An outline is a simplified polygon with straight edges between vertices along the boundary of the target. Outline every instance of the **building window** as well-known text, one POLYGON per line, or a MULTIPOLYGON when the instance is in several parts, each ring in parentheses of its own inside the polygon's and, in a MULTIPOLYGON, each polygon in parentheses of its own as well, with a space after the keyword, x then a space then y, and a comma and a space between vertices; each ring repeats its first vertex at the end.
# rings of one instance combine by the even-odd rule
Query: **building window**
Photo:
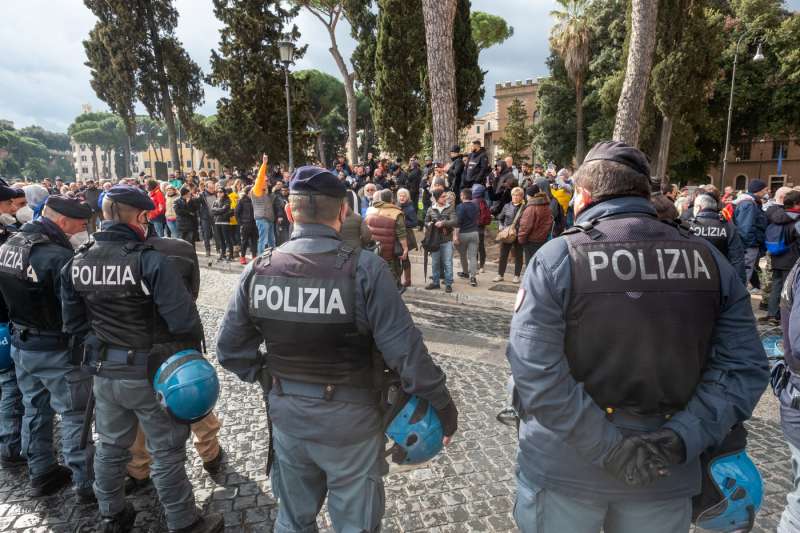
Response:
POLYGON ((84 162, 88 161, 87 160, 87 156, 83 155, 81 157, 81 161, 84 162))
POLYGON ((80 145, 80 150, 82 151, 86 150, 86 146, 83 144, 80 145))
POLYGON ((191 160, 187 160, 186 163, 186 167, 188 168, 192 168, 192 162, 191 160))
POLYGON ((743 142, 735 146, 735 152, 737 160, 751 160, 751 152, 752 144, 749 142, 743 142))
POLYGON ((746 188, 747 181, 747 177, 744 175, 739 174, 736 178, 735 183, 735 189, 738 190, 745 190, 746 188))
POLYGON ((476 133, 478 133, 479 135, 480 131, 480 126, 478 125, 476 125, 476 133))
POLYGON ((491 129, 491 122, 487 122, 486 132, 491 131, 492 127, 491 129))
POLYGON ((88 172, 89 172, 87 167, 82 167, 81 169, 81 173, 84 174, 88 174, 88 172))
POLYGON ((144 168, 149 169, 150 167, 150 161, 145 161, 144 164, 144 168))
POLYGON ((784 176, 771 176, 769 181, 770 183, 770 195, 774 195, 778 188, 782 187, 784 184, 784 176))
POLYGON ((172 168, 172 162, 171 160, 167 162, 167 164, 168 168, 172 168))
POLYGON ((774 140, 773 143, 772 160, 782 159, 786 159, 787 157, 788 142, 784 140, 774 140))

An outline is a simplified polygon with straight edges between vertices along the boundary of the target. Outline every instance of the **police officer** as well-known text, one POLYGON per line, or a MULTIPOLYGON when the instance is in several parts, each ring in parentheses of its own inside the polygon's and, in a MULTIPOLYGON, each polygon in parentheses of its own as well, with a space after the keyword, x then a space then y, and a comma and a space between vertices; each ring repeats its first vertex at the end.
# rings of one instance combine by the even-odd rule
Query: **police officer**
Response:
POLYGON ((275 532, 316 531, 316 518, 327 493, 330 517, 335 531, 378 531, 384 511, 383 477, 388 470, 384 457, 384 435, 375 376, 385 365, 399 373, 406 392, 429 401, 440 417, 446 445, 457 428, 457 412, 447 388, 443 371, 434 364, 396 289, 394 278, 383 260, 370 253, 355 253, 341 241, 338 231, 347 215, 346 188, 330 171, 314 167, 300 167, 291 180, 287 214, 295 225, 291 240, 276 249, 270 249, 246 268, 221 324, 217 340, 217 355, 221 364, 247 382, 260 381, 268 397, 268 410, 272 420, 275 457, 271 485, 280 502, 275 532), (260 343, 266 342, 267 356, 256 354, 260 343))
POLYGON ((74 252, 68 237, 85 230, 92 209, 78 201, 51 196, 38 220, 26 224, 0 247, 0 290, 9 308, 9 318, 13 328, 11 350, 25 411, 22 429, 22 453, 27 458, 33 497, 51 495, 73 481, 78 503, 93 503, 91 462, 94 447, 80 448, 80 436, 91 385, 91 376, 80 368, 81 358, 75 357, 69 337, 62 332, 60 293, 60 275, 62 267, 72 258, 74 252), (55 412, 61 416, 61 444, 66 466, 59 465, 53 450, 53 419, 55 412))
MULTIPOLYGON (((26 465, 26 460, 21 453, 21 426, 24 409, 22 402, 22 394, 19 389, 14 368, 0 370, 0 465, 4 468, 14 468, 26 465)), ((15 200, 26 197, 23 190, 9 187, 5 181, 0 177, 0 244, 4 243, 18 228, 6 224, 2 219, 7 217, 13 219, 19 207, 15 200)), ((8 323, 8 309, 4 299, 0 297, 0 322, 8 323)))
POLYGON ((725 220, 719 212, 717 200, 709 194, 700 194, 695 199, 693 208, 694 216, 688 220, 693 234, 709 241, 727 258, 745 284, 744 246, 735 225, 731 222, 725 220))
POLYGON ((767 382, 767 361, 756 329, 749 296, 735 271, 717 250, 685 228, 658 220, 650 200, 649 165, 641 151, 618 142, 603 142, 592 148, 576 175, 575 211, 578 225, 563 238, 552 240, 539 249, 531 262, 516 301, 507 354, 515 381, 516 408, 521 412, 517 474, 518 490, 514 516, 522 532, 670 532, 689 531, 693 496, 700 491, 700 453, 721 443, 734 425, 749 417, 767 382))
POLYGON ((106 532, 131 531, 136 513, 124 494, 125 468, 131 457, 129 450, 136 437, 137 425, 141 425, 153 458, 152 477, 165 513, 169 531, 216 532, 223 528, 222 515, 210 514, 204 518, 199 515, 185 468, 185 445, 190 426, 174 422, 158 403, 148 376, 164 359, 185 348, 200 348, 202 329, 197 309, 179 274, 166 257, 145 243, 148 211, 154 208, 151 200, 140 189, 126 185, 117 185, 109 190, 103 201, 104 218, 112 222, 94 235, 94 241, 81 248, 62 274, 62 299, 65 330, 70 334, 86 336, 87 358, 95 373, 94 392, 96 399, 96 430, 99 436, 94 464, 96 478, 94 488, 102 518, 100 530, 106 532))

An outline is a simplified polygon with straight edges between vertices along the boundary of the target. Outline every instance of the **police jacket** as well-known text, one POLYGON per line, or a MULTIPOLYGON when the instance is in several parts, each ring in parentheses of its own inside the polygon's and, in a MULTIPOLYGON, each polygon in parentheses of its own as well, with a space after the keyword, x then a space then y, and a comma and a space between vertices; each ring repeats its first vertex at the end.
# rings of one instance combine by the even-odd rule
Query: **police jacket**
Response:
POLYGON ((785 386, 778 396, 780 405, 781 424, 784 434, 789 442, 796 447, 800 447, 800 409, 793 405, 793 397, 800 388, 800 299, 798 291, 800 287, 800 261, 788 272, 781 296, 781 306, 780 310, 784 353, 786 365, 790 369, 789 386, 785 386))
MULTIPOLYGON (((707 345, 701 361, 689 362, 699 374, 683 406, 671 409, 670 416, 632 416, 634 421, 616 418, 599 402, 587 391, 587 384, 575 377, 572 362, 580 362, 583 349, 618 352, 615 347, 631 343, 631 335, 642 337, 644 332, 681 330, 689 325, 679 309, 662 315, 643 308, 635 321, 620 322, 615 308, 576 333, 573 319, 577 286, 573 286, 570 235, 548 241, 531 261, 517 298, 507 353, 515 381, 518 406, 524 413, 519 432, 519 462, 523 475, 538 486, 592 500, 626 499, 643 501, 692 496, 700 491, 699 455, 709 447, 719 444, 734 424, 749 417, 767 383, 768 371, 765 354, 756 329, 748 293, 729 263, 707 242, 685 236, 699 260, 686 263, 681 252, 661 250, 661 256, 676 259, 662 269, 650 260, 643 271, 636 250, 621 251, 616 260, 595 254, 579 278, 586 289, 593 268, 598 280, 608 280, 616 272, 632 279, 632 292, 615 292, 613 304, 626 297, 635 302, 649 278, 660 284, 670 272, 673 280, 692 274, 687 289, 703 280, 706 294, 718 300, 717 320, 701 330, 708 332, 695 340, 707 345), (643 488, 630 488, 610 477, 602 467, 609 450, 631 431, 652 431, 661 426, 675 430, 685 443, 688 462, 671 469, 671 475, 643 488), (708 291, 708 278, 698 270, 702 265, 718 278, 718 295, 708 291)), ((655 210, 647 198, 623 197, 598 203, 580 214, 578 224, 604 217, 636 215, 654 220, 655 210)), ((629 357, 633 369, 645 358, 669 370, 658 358, 662 351, 661 340, 654 338, 640 346, 652 345, 653 352, 618 353, 618 357, 629 357)), ((610 368, 596 363, 582 366, 595 386, 599 375, 610 368)), ((624 375, 607 376, 607 380, 635 386, 635 376, 624 375)), ((608 297, 601 286, 593 299, 601 305, 608 297)), ((624 367, 624 358, 611 361, 614 368, 624 367)), ((686 389, 678 391, 667 389, 670 394, 682 397, 686 389)), ((619 276, 614 282, 617 288, 625 280, 619 276)), ((615 393, 615 388, 606 386, 604 393, 615 393)), ((652 392, 646 387, 640 392, 648 397, 652 392)), ((648 246, 660 247, 657 240, 648 246)), ((584 304, 590 301, 581 295, 584 304)))
POLYGON ((148 350, 154 345, 185 339, 195 339, 202 328, 197 308, 178 271, 167 257, 145 242, 135 230, 124 224, 107 224, 103 230, 92 235, 95 241, 90 247, 82 248, 62 272, 61 281, 64 330, 73 335, 84 336, 91 333, 102 343, 112 347, 148 350))
POLYGON ((467 165, 462 174, 462 188, 470 187, 476 183, 483 183, 484 179, 491 171, 487 154, 486 149, 482 147, 476 152, 470 152, 467 165))
POLYGON ((73 256, 73 250, 66 235, 53 223, 45 218, 24 225, 19 232, 13 234, 0 249, 0 291, 8 305, 10 322, 14 324, 14 335, 12 342, 15 346, 30 350, 52 350, 66 348, 67 337, 62 334, 62 326, 60 296, 60 272, 73 256))
MULTIPOLYGON (((7 239, 15 232, 16 232, 16 228, 0 224, 0 245, 6 242, 7 239)), ((8 322, 8 308, 6 304, 4 299, 0 292, 0 323, 4 323, 8 322)))
POLYGON ((711 209, 704 209, 688 222, 694 234, 711 242, 729 261, 743 282, 745 282, 744 246, 736 226, 732 223, 724 220, 718 211, 711 209))
MULTIPOLYGON (((435 408, 444 408, 450 400, 443 371, 431 360, 422 338, 396 288, 396 283, 385 262, 374 254, 360 253, 355 272, 355 322, 360 335, 371 335, 375 346, 381 353, 386 365, 400 374, 407 392, 429 400, 435 408)), ((277 394, 274 387, 269 396, 270 414, 275 425, 292 436, 335 446, 360 442, 382 430, 382 420, 377 406, 277 394)), ((259 345, 266 340, 250 315, 251 300, 249 292, 257 261, 246 267, 221 323, 216 342, 217 356, 221 365, 249 383, 260 379, 263 363, 257 353, 259 345)), ((341 244, 338 234, 329 226, 312 224, 302 225, 297 224, 290 240, 280 247, 279 251, 294 254, 318 254, 337 251, 341 244)), ((330 346, 320 346, 319 351, 330 350, 330 346)))

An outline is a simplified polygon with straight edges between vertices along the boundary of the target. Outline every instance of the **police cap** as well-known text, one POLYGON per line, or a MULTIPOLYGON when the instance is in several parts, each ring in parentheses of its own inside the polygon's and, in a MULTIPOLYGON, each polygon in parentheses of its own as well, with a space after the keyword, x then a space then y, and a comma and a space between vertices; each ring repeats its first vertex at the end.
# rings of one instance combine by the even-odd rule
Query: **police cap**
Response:
POLYGON ((622 142, 616 141, 605 141, 596 144, 587 154, 583 162, 602 160, 614 161, 628 167, 649 178, 651 174, 650 164, 646 156, 641 151, 622 142))
POLYGON ((304 166, 296 169, 290 181, 289 186, 290 194, 321 195, 337 198, 345 198, 347 190, 345 184, 337 176, 325 169, 314 166, 304 166))
POLYGON ((86 204, 77 199, 72 199, 60 196, 49 196, 45 202, 45 206, 68 218, 77 219, 89 219, 92 215, 92 209, 86 204))
POLYGON ((135 186, 118 184, 109 189, 105 197, 116 202, 128 205, 143 211, 149 211, 155 209, 155 205, 148 195, 135 186))

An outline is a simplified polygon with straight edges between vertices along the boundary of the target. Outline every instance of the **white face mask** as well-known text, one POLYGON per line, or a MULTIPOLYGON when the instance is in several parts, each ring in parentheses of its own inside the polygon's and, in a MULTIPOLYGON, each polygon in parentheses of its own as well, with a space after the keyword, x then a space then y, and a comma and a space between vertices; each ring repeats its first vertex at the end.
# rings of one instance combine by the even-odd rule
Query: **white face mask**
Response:
POLYGON ((19 222, 24 223, 30 222, 33 218, 33 211, 30 207, 26 205, 18 210, 16 214, 16 218, 19 222))
POLYGON ((87 231, 83 231, 72 235, 69 239, 70 244, 72 245, 73 249, 77 249, 89 240, 89 235, 87 231))
POLYGON ((1 223, 5 225, 12 225, 17 223, 17 219, 12 215, 5 213, 1 214, 0 215, 0 223, 1 223))

